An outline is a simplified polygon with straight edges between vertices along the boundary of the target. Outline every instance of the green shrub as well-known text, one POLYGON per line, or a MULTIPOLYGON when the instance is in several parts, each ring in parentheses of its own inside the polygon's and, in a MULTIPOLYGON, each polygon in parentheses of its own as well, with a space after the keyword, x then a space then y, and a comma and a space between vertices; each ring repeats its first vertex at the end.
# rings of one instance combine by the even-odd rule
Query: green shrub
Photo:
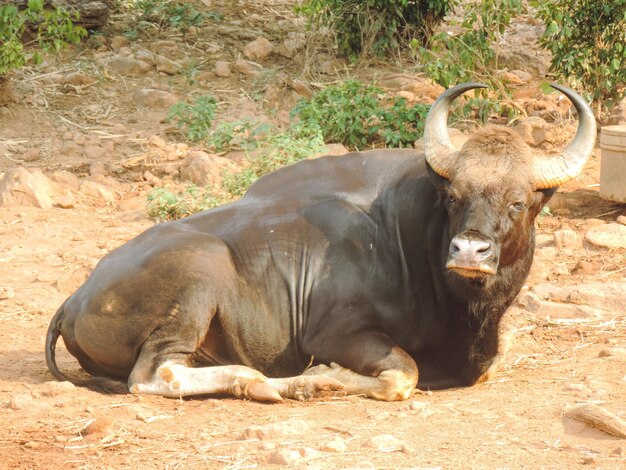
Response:
POLYGON ((296 106, 293 112, 305 126, 320 128, 325 141, 339 142, 359 149, 382 140, 388 146, 402 146, 411 145, 423 132, 422 122, 428 110, 428 106, 419 104, 407 108, 405 99, 399 98, 394 99, 391 106, 386 108, 382 90, 374 86, 366 85, 354 80, 349 80, 338 85, 329 86, 315 94, 310 100, 301 100, 296 106))
POLYGON ((207 139, 207 144, 214 149, 219 152, 230 150, 252 150, 258 147, 258 142, 269 129, 269 126, 265 124, 258 125, 248 120, 235 120, 237 121, 223 122, 217 125, 210 133, 207 139))
MULTIPOLYGON (((24 48, 31 43, 36 43, 42 50, 58 52, 61 48, 70 43, 78 43, 87 33, 85 29, 73 25, 72 21, 77 19, 77 15, 62 7, 50 8, 45 7, 43 0, 29 0, 25 9, 20 10, 13 4, 0 5, 0 81, 7 72, 25 65, 30 58, 24 48), (27 28, 35 29, 35 40, 25 45, 23 39, 27 28)), ((42 59, 41 54, 35 50, 31 57, 34 63, 40 63, 42 59)))
POLYGON ((459 83, 473 81, 480 81, 489 85, 491 93, 495 93, 495 100, 489 98, 487 90, 476 90, 474 99, 461 109, 461 114, 467 114, 477 107, 480 118, 485 121, 491 112, 499 114, 505 112, 512 118, 518 110, 506 85, 495 73, 499 70, 497 47, 512 18, 522 12, 524 7, 522 0, 479 0, 465 5, 465 10, 461 25, 461 32, 452 36, 445 32, 434 35, 430 51, 414 42, 415 49, 425 73, 436 82, 446 88, 459 83), (504 107, 499 103, 505 102, 504 107))
POLYGON ((194 185, 189 185, 183 191, 175 193, 165 188, 154 188, 148 193, 147 200, 147 213, 150 217, 159 222, 176 219, 229 202, 230 198, 220 195, 208 187, 201 189, 194 185))
POLYGON ((614 103, 626 94, 626 0, 548 0, 532 2, 537 8, 536 16, 547 25, 538 45, 552 52, 551 69, 561 79, 582 90, 596 105, 596 115, 600 117, 603 107, 614 103))
POLYGON ((300 125, 296 125, 283 132, 270 134, 263 140, 259 142, 260 156, 250 161, 246 168, 238 172, 228 172, 223 175, 222 188, 233 197, 240 197, 244 195, 250 185, 262 176, 279 168, 310 157, 321 149, 324 144, 320 131, 313 128, 300 125))
POLYGON ((170 27, 180 30, 183 34, 188 31, 191 26, 199 27, 208 19, 219 19, 219 16, 213 13, 203 12, 198 10, 188 2, 172 0, 142 0, 136 3, 136 8, 141 12, 139 20, 153 23, 162 28, 166 27, 170 27))
POLYGON ((308 16, 312 24, 328 26, 334 32, 339 50, 353 59, 360 55, 371 55, 382 56, 398 49, 403 45, 408 45, 411 40, 416 40, 424 46, 428 45, 434 29, 457 4, 459 0, 305 0, 300 10, 308 16))
POLYGON ((181 102, 171 107, 168 113, 167 122, 174 121, 179 129, 185 134, 186 138, 194 142, 204 141, 209 137, 211 126, 217 110, 217 101, 212 95, 199 96, 193 103, 187 103, 181 102))

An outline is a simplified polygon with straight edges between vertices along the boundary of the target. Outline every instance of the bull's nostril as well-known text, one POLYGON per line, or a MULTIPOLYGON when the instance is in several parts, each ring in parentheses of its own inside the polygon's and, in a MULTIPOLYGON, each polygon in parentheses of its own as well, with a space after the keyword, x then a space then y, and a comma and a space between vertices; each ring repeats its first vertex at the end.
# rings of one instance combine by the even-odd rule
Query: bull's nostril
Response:
POLYGON ((477 250, 478 253, 483 254, 489 252, 491 249, 490 245, 485 245, 487 246, 482 247, 477 250))

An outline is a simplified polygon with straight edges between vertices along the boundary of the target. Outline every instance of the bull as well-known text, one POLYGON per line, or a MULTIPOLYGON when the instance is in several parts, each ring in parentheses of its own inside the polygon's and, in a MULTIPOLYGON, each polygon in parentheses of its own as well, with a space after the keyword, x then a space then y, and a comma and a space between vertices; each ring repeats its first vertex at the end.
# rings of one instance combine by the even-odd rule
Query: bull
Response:
POLYGON ((54 378, 68 381, 55 362, 55 346, 61 334, 67 349, 91 377, 70 379, 76 384, 104 391, 177 397, 206 394, 232 395, 263 401, 312 398, 337 394, 360 394, 387 401, 407 399, 416 387, 436 389, 471 385, 491 378, 498 362, 498 332, 501 318, 526 280, 533 259, 535 218, 559 185, 577 175, 592 152, 596 135, 595 120, 588 104, 570 88, 553 85, 572 102, 580 117, 576 135, 561 154, 553 157, 535 154, 516 133, 506 127, 488 126, 474 133, 459 150, 451 144, 446 126, 450 103, 464 92, 486 86, 468 82, 445 91, 432 106, 425 123, 424 151, 389 149, 360 152, 303 161, 262 177, 239 201, 178 220, 158 224, 105 256, 80 288, 65 301, 51 320, 46 340, 46 362, 54 378))

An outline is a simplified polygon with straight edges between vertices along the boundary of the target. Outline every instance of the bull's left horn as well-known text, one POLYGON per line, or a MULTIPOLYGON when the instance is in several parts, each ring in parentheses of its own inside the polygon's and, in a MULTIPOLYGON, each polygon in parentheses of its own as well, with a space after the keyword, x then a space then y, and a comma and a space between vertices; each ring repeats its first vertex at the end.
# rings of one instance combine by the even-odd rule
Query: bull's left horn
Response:
POLYGON ((544 189, 556 187, 576 177, 582 170, 587 160, 593 152, 596 136, 596 120, 588 103, 578 94, 569 88, 555 84, 549 85, 565 94, 575 107, 579 116, 579 124, 575 137, 559 156, 535 156, 533 161, 534 181, 534 189, 544 189))
POLYGON ((424 148, 426 160, 433 170, 441 176, 445 178, 449 178, 453 164, 456 158, 457 150, 451 142, 448 131, 447 123, 449 108, 453 100, 467 91, 478 88, 485 88, 488 86, 480 83, 464 83, 449 89, 440 95, 431 107, 426 119, 424 131, 424 148))

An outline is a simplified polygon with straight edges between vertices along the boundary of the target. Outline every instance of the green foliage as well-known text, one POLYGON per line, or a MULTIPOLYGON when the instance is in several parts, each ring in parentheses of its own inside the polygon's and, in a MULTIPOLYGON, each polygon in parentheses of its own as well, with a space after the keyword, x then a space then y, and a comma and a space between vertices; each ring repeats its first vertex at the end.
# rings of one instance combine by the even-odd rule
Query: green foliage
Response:
POLYGON ((182 131, 188 139, 194 142, 204 141, 208 138, 214 117, 217 110, 217 101, 212 95, 199 96, 193 103, 187 103, 181 102, 171 107, 168 113, 167 122, 175 121, 178 128, 182 131))
POLYGON ((218 152, 222 152, 228 150, 254 150, 258 145, 258 140, 269 130, 269 126, 264 124, 260 125, 256 125, 248 120, 235 120, 237 121, 223 122, 217 125, 215 129, 211 131, 206 143, 218 152))
MULTIPOLYGON (((32 43, 24 44, 23 39, 26 28, 34 28, 35 38, 32 42, 37 44, 44 51, 52 51, 57 52, 69 43, 77 43, 87 34, 84 28, 73 25, 72 20, 76 19, 77 15, 61 7, 49 9, 45 6, 43 0, 29 0, 26 8, 21 10, 12 4, 0 5, 0 77, 10 71, 26 64, 29 58, 24 48, 32 43)), ((36 64, 42 61, 40 52, 36 52, 32 55, 32 59, 36 64)))
POLYGON ((465 5, 465 10, 461 25, 462 31, 458 34, 450 36, 446 31, 433 36, 431 51, 413 43, 422 63, 424 72, 436 82, 446 88, 459 83, 477 80, 487 84, 496 92, 496 100, 487 99, 487 91, 477 90, 473 101, 466 104, 461 112, 466 115, 473 107, 478 106, 479 116, 484 122, 491 112, 501 113, 506 111, 511 118, 517 111, 512 102, 510 93, 506 85, 495 73, 499 67, 498 63, 497 46, 512 18, 522 12, 524 7, 522 0, 480 0, 465 5), (499 104, 502 100, 508 103, 504 108, 499 104))
POLYGON ((532 2, 537 8, 536 16, 547 25, 538 45, 552 52, 551 70, 557 74, 559 78, 568 81, 572 86, 582 89, 596 104, 598 118, 604 104, 611 105, 626 94, 626 0, 550 0, 532 2))
POLYGON ((250 161, 249 165, 243 170, 239 172, 231 172, 223 175, 223 189, 233 197, 243 196, 250 185, 262 176, 279 168, 310 157, 321 149, 324 143, 320 131, 301 125, 295 125, 284 132, 268 134, 264 140, 259 142, 260 156, 250 161))
POLYGON ((383 56, 398 49, 403 45, 414 39, 423 45, 427 45, 436 25, 458 4, 457 0, 305 0, 300 10, 309 17, 311 23, 328 26, 335 33, 338 49, 353 59, 360 55, 370 55, 383 56))
POLYGON ((230 200, 229 198, 220 195, 213 191, 208 187, 201 189, 194 185, 189 185, 181 192, 176 193, 164 188, 154 188, 148 193, 147 200, 147 212, 149 216, 159 222, 181 218, 194 213, 221 205, 230 200))
POLYGON ((309 100, 300 100, 293 112, 305 126, 320 129, 325 141, 340 142, 360 149, 381 140, 388 146, 402 146, 411 145, 423 132, 422 122, 428 110, 427 106, 418 104, 408 108, 404 99, 396 97, 390 108, 386 107, 381 89, 351 79, 338 85, 327 87, 317 93, 309 100))
POLYGON ((200 27, 208 18, 217 19, 220 17, 213 13, 201 12, 188 2, 165 0, 142 0, 136 3, 136 8, 141 12, 139 20, 157 24, 160 28, 169 27, 177 29, 184 34, 188 31, 191 26, 200 27))

